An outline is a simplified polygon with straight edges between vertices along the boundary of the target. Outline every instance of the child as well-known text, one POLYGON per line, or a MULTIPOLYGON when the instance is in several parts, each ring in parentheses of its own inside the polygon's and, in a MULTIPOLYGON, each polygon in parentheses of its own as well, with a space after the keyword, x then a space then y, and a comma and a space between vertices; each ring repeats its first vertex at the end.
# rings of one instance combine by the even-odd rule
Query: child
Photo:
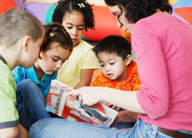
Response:
MULTIPOLYGON (((112 35, 105 38, 98 43, 93 49, 99 61, 102 71, 102 73, 97 77, 93 83, 93 86, 104 87, 108 87, 117 89, 122 90, 131 91, 135 91, 140 89, 140 82, 137 69, 136 63, 132 60, 131 53, 131 47, 127 40, 123 37, 119 36, 114 36, 112 35)), ((136 122, 136 118, 136 114, 129 111, 125 111, 121 108, 120 111, 112 127, 117 127, 118 129, 127 128, 133 127, 135 121, 136 122), (122 118, 123 114, 131 115, 126 117, 128 118, 122 118), (129 121, 131 123, 126 123, 129 121), (133 119, 130 118, 133 117, 133 119)), ((108 106, 109 106, 116 109, 116 111, 118 107, 108 104, 108 106)))
POLYGON ((97 69, 98 67, 97 59, 95 55, 92 50, 92 46, 82 40, 82 37, 85 29, 87 31, 88 28, 94 29, 94 21, 93 12, 90 4, 89 4, 84 0, 60 0, 55 10, 54 11, 52 19, 53 22, 57 22, 63 25, 72 38, 74 50, 68 60, 63 65, 60 70, 59 70, 57 79, 62 82, 71 87, 76 89, 81 87, 84 86, 88 86, 90 85, 94 69, 97 69))
POLYGON ((20 119, 21 124, 29 131, 30 126, 39 119, 44 118, 50 117, 48 113, 46 112, 45 107, 45 102, 44 98, 46 98, 48 92, 50 87, 51 83, 52 80, 56 79, 57 73, 57 72, 65 61, 66 60, 67 60, 71 53, 73 48, 73 45, 71 39, 69 35, 66 31, 63 26, 57 23, 50 23, 44 26, 45 30, 45 35, 42 46, 41 46, 39 58, 31 68, 24 68, 19 66, 13 70, 13 74, 15 78, 17 85, 17 108, 19 112, 20 116, 19 121, 20 119), (33 115, 35 111, 38 114, 33 115), (30 80, 25 80, 28 79, 30 80), (24 80, 26 81, 21 81, 24 80))
POLYGON ((40 51, 40 55, 38 59, 35 63, 31 68, 24 68, 19 66, 12 71, 15 79, 16 83, 20 82, 21 80, 30 79, 32 80, 38 85, 42 92, 44 97, 46 97, 51 83, 51 80, 56 79, 57 73, 57 72, 65 61, 66 60, 67 60, 71 53, 73 48, 71 39, 69 35, 65 30, 62 25, 61 25, 57 23, 50 23, 44 26, 46 32, 45 33, 45 37, 42 45, 40 51))
POLYGON ((16 97, 15 93, 16 89, 16 85, 11 70, 18 66, 26 67, 31 67, 37 59, 39 55, 40 46, 43 40, 44 35, 44 31, 43 27, 41 23, 37 18, 25 11, 17 8, 14 8, 4 13, 0 17, 0 58, 1 56, 0 65, 0 137, 26 137, 22 133, 24 129, 18 122, 19 117, 15 105, 16 97))

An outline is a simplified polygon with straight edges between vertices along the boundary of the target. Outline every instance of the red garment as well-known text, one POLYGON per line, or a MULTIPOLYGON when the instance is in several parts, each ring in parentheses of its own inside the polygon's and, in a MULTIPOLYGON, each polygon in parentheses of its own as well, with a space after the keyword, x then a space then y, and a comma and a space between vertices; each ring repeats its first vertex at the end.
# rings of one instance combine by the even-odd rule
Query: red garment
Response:
POLYGON ((117 80, 111 80, 107 78, 102 74, 104 73, 102 73, 99 75, 98 76, 95 80, 92 85, 93 86, 108 87, 117 89, 122 90, 133 91, 140 90, 140 86, 141 84, 138 73, 137 68, 137 66, 135 62, 133 60, 128 66, 127 71, 127 75, 123 83, 117 80))
POLYGON ((12 8, 16 8, 17 6, 14 1, 15 0, 0 0, 0 15, 5 12, 12 8))

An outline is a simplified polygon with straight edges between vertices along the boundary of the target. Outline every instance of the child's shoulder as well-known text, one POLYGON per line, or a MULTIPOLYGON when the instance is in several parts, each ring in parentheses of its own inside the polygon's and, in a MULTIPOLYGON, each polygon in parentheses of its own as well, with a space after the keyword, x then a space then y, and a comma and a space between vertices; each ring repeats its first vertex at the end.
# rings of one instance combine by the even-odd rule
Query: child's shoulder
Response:
POLYGON ((11 74, 11 70, 8 65, 7 65, 1 61, 0 62, 0 77, 1 75, 0 80, 2 80, 10 76, 11 74))
POLYGON ((11 71, 13 72, 22 72, 26 70, 26 68, 19 66, 18 66, 11 71))
POLYGON ((94 47, 92 45, 87 42, 83 40, 81 40, 78 46, 79 47, 86 49, 92 49, 94 47))
POLYGON ((2 61, 0 59, 0 71, 2 71, 2 69, 6 69, 9 68, 10 70, 9 66, 2 61))
POLYGON ((18 66, 12 70, 13 75, 15 76, 22 75, 27 73, 27 74, 31 73, 29 74, 33 73, 34 74, 33 72, 35 72, 35 70, 33 66, 30 68, 26 68, 19 66, 18 66))
POLYGON ((76 52, 79 54, 87 54, 88 53, 92 55, 92 56, 96 56, 95 55, 93 51, 92 52, 93 46, 86 42, 82 40, 81 40, 79 44, 78 43, 78 47, 77 45, 73 50, 73 53, 76 52))
POLYGON ((132 60, 128 66, 128 67, 133 69, 137 69, 137 63, 136 62, 132 60))

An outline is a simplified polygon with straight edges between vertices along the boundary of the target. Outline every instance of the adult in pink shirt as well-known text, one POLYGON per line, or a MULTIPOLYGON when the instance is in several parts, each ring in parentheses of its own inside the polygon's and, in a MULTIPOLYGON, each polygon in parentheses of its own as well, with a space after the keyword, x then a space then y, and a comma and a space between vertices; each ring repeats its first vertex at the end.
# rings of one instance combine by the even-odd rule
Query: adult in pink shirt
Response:
MULTIPOLYGON (((141 90, 137 91, 129 92, 102 87, 85 87, 77 90, 74 94, 84 105, 92 105, 100 101, 104 101, 126 109, 130 111, 140 113, 136 124, 131 130, 116 130, 83 123, 75 123, 64 120, 60 122, 56 120, 43 120, 45 127, 42 131, 51 130, 47 128, 54 126, 58 126, 59 131, 63 133, 63 138, 67 137, 90 138, 110 138, 114 137, 125 138, 144 138, 148 137, 153 138, 168 138, 172 137, 179 138, 192 138, 192 55, 192 28, 178 19, 170 15, 172 9, 167 0, 105 0, 111 12, 117 17, 119 27, 123 27, 128 32, 132 32, 132 47, 135 54, 138 66, 138 70, 141 82, 141 90), (70 128, 74 130, 78 130, 78 132, 69 131, 70 128)), ((31 135, 36 132, 34 130, 38 125, 42 129, 41 121, 32 128, 31 135)), ((128 114, 121 118, 127 118, 128 114)))

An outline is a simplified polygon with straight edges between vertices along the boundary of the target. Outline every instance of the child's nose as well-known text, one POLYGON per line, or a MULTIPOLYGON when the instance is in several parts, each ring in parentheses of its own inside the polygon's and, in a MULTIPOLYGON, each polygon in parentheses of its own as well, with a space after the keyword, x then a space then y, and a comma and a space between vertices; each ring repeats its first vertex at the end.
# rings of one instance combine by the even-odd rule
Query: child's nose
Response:
POLYGON ((63 63, 62 61, 58 61, 56 65, 56 68, 59 69, 60 69, 63 63))
POLYGON ((77 35, 78 32, 76 28, 75 27, 72 31, 72 35, 77 35))
POLYGON ((110 67, 108 66, 106 66, 105 69, 106 71, 110 71, 110 67))

